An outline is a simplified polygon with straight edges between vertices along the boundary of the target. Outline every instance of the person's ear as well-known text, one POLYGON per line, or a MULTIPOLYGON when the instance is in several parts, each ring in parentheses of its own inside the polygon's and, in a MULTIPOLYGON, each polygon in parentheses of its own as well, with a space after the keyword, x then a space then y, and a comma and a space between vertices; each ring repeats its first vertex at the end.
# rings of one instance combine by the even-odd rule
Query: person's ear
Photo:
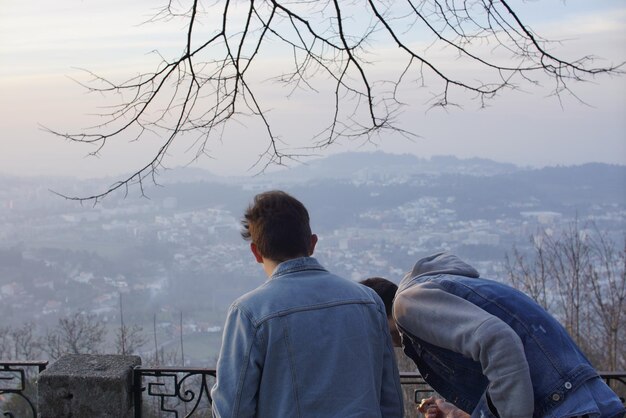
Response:
POLYGON ((315 247, 318 241, 318 238, 316 234, 312 234, 311 237, 311 243, 310 247, 309 256, 313 255, 315 247))
POLYGON ((258 248, 255 243, 251 243, 250 246, 251 251, 253 254, 255 258, 258 263, 263 263, 263 257, 260 252, 258 248))

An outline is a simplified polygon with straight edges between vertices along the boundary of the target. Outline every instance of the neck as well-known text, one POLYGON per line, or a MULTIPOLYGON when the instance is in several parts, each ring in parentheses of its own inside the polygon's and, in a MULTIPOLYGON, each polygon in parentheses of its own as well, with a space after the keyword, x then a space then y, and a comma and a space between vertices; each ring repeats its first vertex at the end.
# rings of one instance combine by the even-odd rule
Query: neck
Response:
POLYGON ((288 261, 293 259, 302 257, 306 257, 306 255, 301 255, 303 256, 299 256, 291 258, 287 260, 280 261, 276 261, 271 259, 266 258, 262 258, 262 260, 263 268, 267 276, 267 277, 271 277, 272 274, 278 265, 285 261, 288 261))
POLYGON ((273 260, 264 258, 262 264, 263 264, 263 268, 267 276, 267 277, 271 277, 272 274, 275 269, 280 263, 273 260))

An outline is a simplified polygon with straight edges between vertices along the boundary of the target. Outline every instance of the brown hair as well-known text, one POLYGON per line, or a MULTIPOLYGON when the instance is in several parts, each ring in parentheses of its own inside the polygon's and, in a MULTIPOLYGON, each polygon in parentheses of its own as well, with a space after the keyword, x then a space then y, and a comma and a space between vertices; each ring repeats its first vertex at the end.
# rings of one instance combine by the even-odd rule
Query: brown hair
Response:
POLYGON ((277 262, 282 262, 294 258, 311 255, 311 232, 308 212, 302 203, 283 191, 268 191, 255 196, 253 202, 247 209, 241 222, 242 226, 241 234, 244 239, 255 243, 262 256, 277 262))
POLYGON ((382 299, 385 306, 387 316, 391 316, 393 303, 398 286, 392 282, 386 279, 379 277, 373 277, 360 281, 361 285, 362 284, 373 289, 380 297, 382 299))

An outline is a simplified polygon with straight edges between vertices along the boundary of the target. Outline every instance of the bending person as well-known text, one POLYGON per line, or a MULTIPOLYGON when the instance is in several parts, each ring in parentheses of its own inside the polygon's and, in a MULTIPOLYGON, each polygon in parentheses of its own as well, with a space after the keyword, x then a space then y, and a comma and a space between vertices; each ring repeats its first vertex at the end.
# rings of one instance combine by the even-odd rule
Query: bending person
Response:
MULTIPOLYGON (((421 375, 434 390, 457 407, 475 417, 529 418, 534 417, 623 417, 625 410, 620 400, 604 382, 562 326, 549 314, 529 297, 514 288, 491 280, 480 278, 476 270, 452 254, 439 253, 418 261, 411 272, 402 279, 393 302, 393 315, 390 319, 402 336, 404 351, 416 364, 421 375)), ((396 285, 384 279, 367 279, 363 283, 383 295, 396 285)))

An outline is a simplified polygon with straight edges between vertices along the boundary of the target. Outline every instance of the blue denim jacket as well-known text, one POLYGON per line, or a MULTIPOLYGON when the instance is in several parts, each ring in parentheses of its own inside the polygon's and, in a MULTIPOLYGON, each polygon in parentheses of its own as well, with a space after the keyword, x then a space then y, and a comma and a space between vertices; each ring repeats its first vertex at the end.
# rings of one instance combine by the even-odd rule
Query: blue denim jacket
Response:
MULTIPOLYGON (((430 288, 438 288, 468 301, 508 324, 521 339, 530 373, 534 398, 534 417, 561 417, 587 414, 605 417, 621 416, 624 410, 618 398, 601 380, 594 369, 560 324, 531 299, 521 292, 495 281, 439 271, 405 278, 400 285, 398 294, 414 286, 427 283, 430 288)), ((402 328, 405 353, 414 360, 425 379, 437 392, 474 417, 493 417, 494 413, 488 404, 489 382, 483 373, 481 363, 456 352, 433 345, 402 328)))
POLYGON ((306 257, 282 262, 267 282, 235 301, 228 312, 220 355, 217 366, 217 380, 211 392, 213 400, 213 413, 215 417, 265 417, 269 418, 298 417, 361 417, 401 417, 403 413, 402 394, 383 302, 371 289, 329 273, 314 258, 306 257))

